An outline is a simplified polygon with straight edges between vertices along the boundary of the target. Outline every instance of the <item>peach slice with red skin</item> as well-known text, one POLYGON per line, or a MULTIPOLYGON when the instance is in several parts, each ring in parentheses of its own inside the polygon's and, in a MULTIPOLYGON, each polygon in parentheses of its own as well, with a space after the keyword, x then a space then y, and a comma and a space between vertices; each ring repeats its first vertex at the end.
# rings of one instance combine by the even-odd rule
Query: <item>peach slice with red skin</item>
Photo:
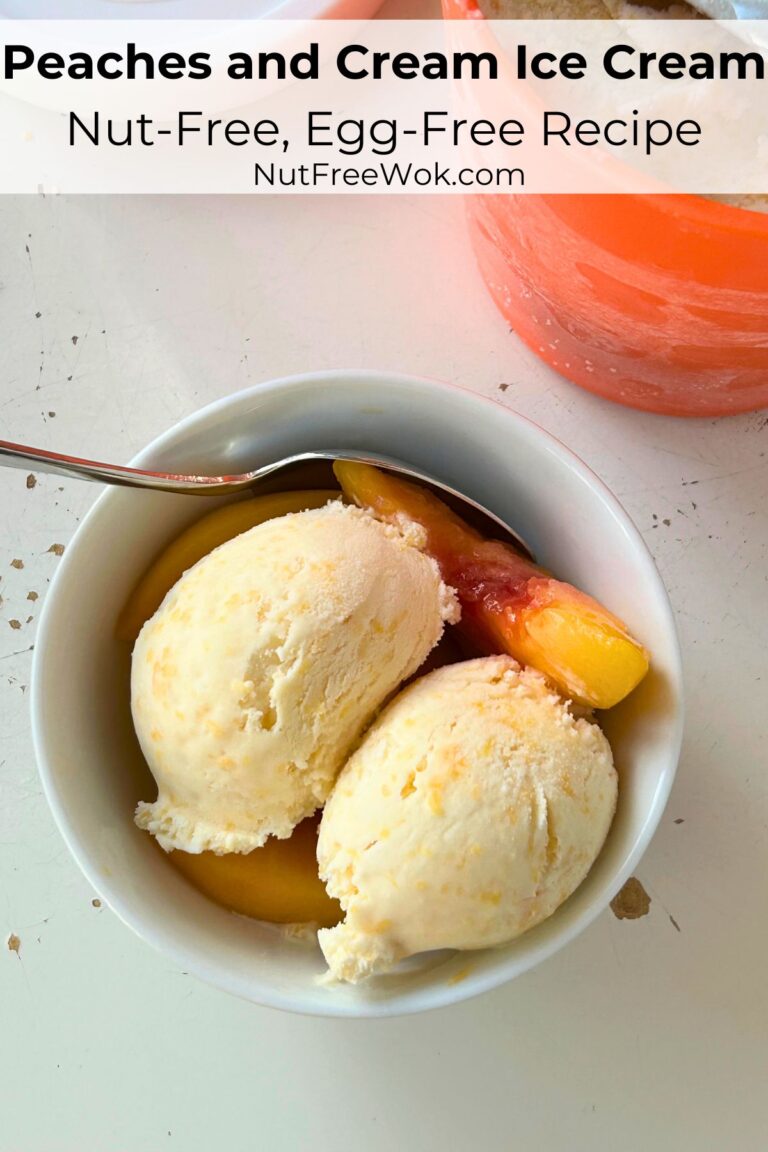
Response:
POLYGON ((507 543, 486 539, 425 488, 367 464, 337 461, 333 469, 346 497, 389 523, 405 520, 417 523, 425 531, 425 551, 437 561, 445 582, 455 588, 461 603, 462 619, 458 627, 472 644, 485 653, 505 653, 545 674, 563 694, 590 708, 608 709, 623 700, 644 677, 650 664, 645 649, 630 634, 624 623, 584 592, 553 577, 507 543))

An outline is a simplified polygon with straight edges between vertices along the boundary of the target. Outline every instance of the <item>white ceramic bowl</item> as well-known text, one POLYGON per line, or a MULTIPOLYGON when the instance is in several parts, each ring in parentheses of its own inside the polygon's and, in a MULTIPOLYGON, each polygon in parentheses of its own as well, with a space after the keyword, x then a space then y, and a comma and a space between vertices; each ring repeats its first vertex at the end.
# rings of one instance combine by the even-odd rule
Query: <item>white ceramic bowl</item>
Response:
POLYGON ((504 947, 471 954, 431 953, 361 987, 323 987, 316 982, 324 967, 319 950, 287 941, 278 929, 227 913, 198 894, 169 865, 132 819, 136 796, 152 797, 152 782, 138 754, 129 714, 126 656, 113 638, 114 621, 130 590, 157 550, 208 506, 192 498, 114 489, 103 492, 68 548, 46 600, 36 647, 32 688, 33 733, 42 779, 51 808, 72 854, 100 896, 123 921, 182 968, 223 989, 262 1004, 308 1013, 359 1017, 393 1015, 449 1004, 506 982, 558 950, 600 914, 637 865, 662 815, 677 764, 682 724, 680 656, 672 614, 663 584, 643 541, 616 500, 590 470, 546 432, 494 402, 437 382, 369 372, 346 371, 303 376, 268 383, 219 401, 178 424, 141 453, 134 463, 180 471, 238 472, 300 450, 345 448, 389 454, 432 474, 474 497, 511 523, 530 544, 542 563, 591 592, 627 621, 653 655, 653 673, 630 699, 605 717, 621 777, 618 812, 605 847, 583 885, 548 921, 504 947))

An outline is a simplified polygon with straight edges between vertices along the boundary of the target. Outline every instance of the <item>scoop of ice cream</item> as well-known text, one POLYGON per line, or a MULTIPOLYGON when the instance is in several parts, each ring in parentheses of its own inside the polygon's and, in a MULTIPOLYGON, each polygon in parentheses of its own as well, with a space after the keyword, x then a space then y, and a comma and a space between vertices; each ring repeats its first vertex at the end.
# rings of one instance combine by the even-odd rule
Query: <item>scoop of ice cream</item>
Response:
POLYGON ((613 817, 617 796, 617 778, 608 741, 596 725, 574 716, 538 673, 522 669, 509 657, 489 657, 443 667, 412 683, 387 706, 344 768, 324 809, 318 844, 319 873, 346 913, 344 923, 317 934, 333 978, 355 982, 414 953, 441 948, 473 949, 505 943, 550 915, 581 883, 602 846, 613 817))
POLYGON ((262 845, 268 836, 288 837, 295 825, 323 803, 352 746, 385 698, 419 667, 457 611, 452 593, 442 584, 436 564, 420 552, 412 535, 384 526, 362 511, 336 504, 271 520, 220 546, 184 574, 140 633, 132 659, 132 710, 136 731, 159 790, 157 801, 138 805, 136 820, 167 849, 244 853, 262 845))

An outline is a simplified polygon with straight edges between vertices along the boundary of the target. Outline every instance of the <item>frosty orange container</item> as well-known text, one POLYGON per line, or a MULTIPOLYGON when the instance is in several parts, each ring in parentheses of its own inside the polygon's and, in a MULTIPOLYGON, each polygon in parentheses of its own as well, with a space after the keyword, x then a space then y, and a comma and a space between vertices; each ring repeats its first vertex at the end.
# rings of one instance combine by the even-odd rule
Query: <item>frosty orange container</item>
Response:
MULTIPOLYGON (((560 374, 588 390, 625 405, 660 413, 690 416, 721 415, 768 407, 768 215, 681 194, 493 194, 467 197, 472 239, 483 277, 500 310, 526 344, 560 374)), ((442 0, 446 18, 478 15, 474 0, 442 0)))

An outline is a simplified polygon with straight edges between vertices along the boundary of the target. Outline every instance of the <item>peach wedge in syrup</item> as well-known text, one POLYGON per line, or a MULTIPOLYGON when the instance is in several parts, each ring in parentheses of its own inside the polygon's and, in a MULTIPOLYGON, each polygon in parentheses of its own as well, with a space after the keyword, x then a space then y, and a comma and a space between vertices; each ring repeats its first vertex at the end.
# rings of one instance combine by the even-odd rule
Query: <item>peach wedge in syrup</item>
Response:
POLYGON ((629 694, 644 677, 649 667, 647 652, 629 633, 625 625, 590 596, 553 577, 507 543, 484 538, 427 489, 367 464, 338 461, 333 467, 346 497, 386 521, 406 519, 421 525, 426 535, 426 551, 438 562, 445 582, 456 589, 463 609, 459 628, 473 645, 485 653, 505 653, 545 674, 563 694, 582 704, 599 709, 611 708, 629 694))

